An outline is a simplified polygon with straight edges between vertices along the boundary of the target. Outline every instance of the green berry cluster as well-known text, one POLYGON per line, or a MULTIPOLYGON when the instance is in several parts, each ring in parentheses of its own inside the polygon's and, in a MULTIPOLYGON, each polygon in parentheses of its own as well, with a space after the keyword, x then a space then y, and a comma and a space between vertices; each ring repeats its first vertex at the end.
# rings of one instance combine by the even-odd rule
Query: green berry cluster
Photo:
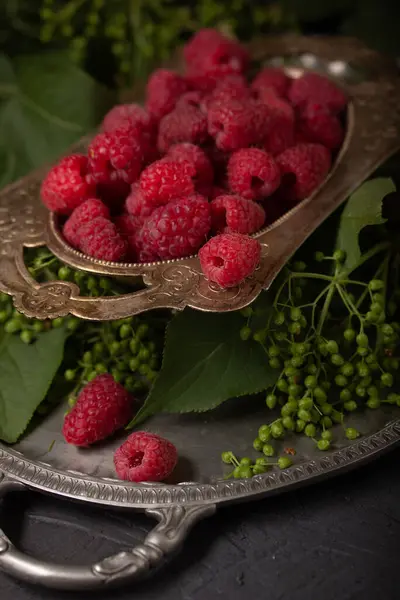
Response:
POLYGON ((221 454, 221 459, 223 463, 234 467, 233 470, 224 478, 227 479, 233 477, 237 479, 244 478, 250 478, 255 475, 259 475, 264 473, 274 466, 277 466, 281 469, 286 469, 292 465, 292 460, 289 456, 283 455, 279 457, 276 461, 269 461, 267 457, 273 456, 275 453, 269 454, 265 453, 265 457, 256 458, 254 461, 248 457, 244 457, 239 460, 231 451, 226 451, 221 454))

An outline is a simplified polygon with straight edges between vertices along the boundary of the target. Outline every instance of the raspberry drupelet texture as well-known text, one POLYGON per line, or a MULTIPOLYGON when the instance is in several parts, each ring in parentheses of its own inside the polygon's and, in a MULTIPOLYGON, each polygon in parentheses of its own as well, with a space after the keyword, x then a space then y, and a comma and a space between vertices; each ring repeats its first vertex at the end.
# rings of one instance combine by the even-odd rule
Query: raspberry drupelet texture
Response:
POLYGON ((68 215, 78 206, 91 197, 95 196, 96 188, 94 183, 88 175, 88 169, 89 165, 88 160, 84 155, 74 154, 61 159, 49 172, 42 183, 41 190, 41 198, 46 207, 50 210, 59 214, 68 215))
POLYGON ((211 281, 216 283, 223 288, 233 287, 239 284, 250 275, 253 273, 259 262, 261 251, 261 247, 258 241, 254 239, 244 235, 232 233, 223 233, 212 238, 199 250, 199 257, 202 270, 206 278, 211 281))
POLYGON ((197 144, 203 143, 208 139, 207 120, 206 115, 199 109, 188 104, 184 107, 178 107, 167 115, 160 121, 157 146, 160 152, 167 152, 170 146, 177 143, 186 142, 197 144))
POLYGON ((117 475, 120 479, 135 482, 153 481, 153 482, 165 480, 171 474, 175 467, 178 459, 178 454, 175 446, 169 441, 157 435, 142 431, 132 433, 127 439, 116 451, 114 455, 114 462, 117 475))
POLYGON ((114 181, 121 181, 131 184, 138 178, 143 163, 144 153, 141 142, 141 133, 136 127, 128 126, 114 130, 108 133, 101 133, 94 137, 89 147, 88 151, 90 170, 95 182, 101 184, 107 184, 114 181))
POLYGON ((194 74, 221 76, 229 74, 240 73, 245 72, 249 63, 249 55, 247 51, 240 43, 225 37, 220 33, 207 30, 200 30, 185 46, 184 53, 187 69, 189 75, 194 74))
POLYGON ((127 212, 143 224, 143 223, 152 213, 159 204, 155 202, 153 197, 146 198, 143 194, 139 183, 136 183, 132 185, 130 194, 126 197, 125 206, 127 212))
POLYGON ((320 144, 299 144, 288 149, 276 158, 282 177, 282 184, 280 192, 286 200, 297 202, 306 198, 321 184, 329 172, 331 165, 331 156, 329 150, 320 144))
POLYGON ((203 99, 202 104, 203 108, 207 111, 213 103, 222 103, 227 101, 236 100, 245 102, 251 100, 251 92, 246 80, 242 75, 236 74, 238 75, 229 75, 219 80, 214 90, 207 96, 203 99))
POLYGON ((305 141, 319 143, 325 146, 331 150, 335 150, 341 146, 344 136, 343 128, 340 121, 337 116, 331 113, 324 105, 312 101, 307 103, 301 113, 297 126, 298 132, 300 132, 305 141))
POLYGON ((293 80, 288 92, 288 98, 292 105, 296 107, 301 107, 311 101, 321 104, 334 113, 338 113, 344 110, 347 104, 347 98, 344 92, 327 78, 314 73, 306 73, 300 78, 293 80))
MULTIPOLYGON (((192 163, 188 162, 180 162, 167 159, 163 159, 153 163, 146 168, 142 173, 139 180, 141 192, 145 199, 157 206, 168 203, 171 200, 183 196, 188 195, 194 192, 194 183, 193 179, 196 175, 196 171, 192 163)), ((132 213, 127 206, 129 212, 132 213)))
POLYGON ((137 262, 140 251, 137 240, 140 232, 141 227, 144 221, 142 218, 136 217, 129 214, 122 214, 115 218, 114 222, 120 235, 127 243, 127 249, 125 257, 129 262, 137 262))
POLYGON ((212 231, 219 233, 232 233, 251 234, 261 229, 265 221, 265 211, 260 205, 248 199, 235 195, 223 195, 214 199, 210 205, 212 231))
POLYGON ((282 69, 270 67, 263 69, 259 72, 251 83, 251 87, 255 97, 258 98, 260 93, 261 92, 266 89, 272 90, 277 96, 285 97, 290 86, 291 80, 282 69))
POLYGON ((108 208, 101 200, 94 198, 85 201, 75 209, 65 223, 63 229, 63 234, 68 243, 75 248, 80 247, 80 238, 79 231, 82 226, 87 223, 98 217, 103 217, 109 220, 110 213, 108 208))
POLYGON ((133 415, 134 405, 134 399, 123 386, 116 382, 110 374, 99 375, 82 389, 73 408, 65 417, 63 427, 63 435, 67 443, 84 447, 106 439, 119 429, 125 426, 133 415))
POLYGON ((176 200, 163 207, 158 207, 145 222, 140 232, 139 243, 143 252, 155 253, 161 259, 183 258, 195 254, 206 239, 211 227, 210 206, 206 198, 197 193, 193 195, 176 200))
POLYGON ((279 154, 294 143, 295 114, 293 109, 288 102, 277 96, 270 89, 268 94, 264 94, 260 100, 256 103, 256 117, 259 123, 258 130, 260 133, 260 140, 261 144, 266 151, 273 155, 279 154))
POLYGON ((212 185, 214 177, 213 167, 206 153, 197 145, 189 143, 182 143, 171 146, 166 157, 178 162, 188 162, 194 165, 195 171, 195 175, 193 178, 196 186, 196 190, 200 191, 212 185))
POLYGON ((223 102, 214 102, 209 108, 207 116, 208 120, 208 131, 210 135, 214 137, 215 143, 218 148, 225 151, 232 151, 246 147, 257 142, 259 138, 259 133, 256 122, 254 105, 252 103, 234 100, 223 102))
POLYGON ((155 124, 154 121, 143 107, 137 104, 120 104, 113 107, 105 116, 102 123, 102 128, 104 132, 109 132, 119 128, 131 125, 138 128, 140 130, 150 132, 154 129, 155 124))
POLYGON ((98 217, 82 226, 79 231, 80 241, 80 248, 84 254, 100 260, 116 262, 123 259, 127 251, 127 243, 120 235, 115 225, 109 220, 103 217, 98 217))
POLYGON ((252 199, 261 199, 271 195, 279 186, 281 177, 279 168, 273 157, 265 151, 255 148, 246 148, 233 153, 228 164, 228 183, 231 190, 235 193, 245 198, 252 199))
POLYGON ((183 77, 176 73, 167 69, 156 69, 148 79, 146 91, 146 108, 149 114, 154 118, 158 120, 173 110, 180 96, 189 90, 188 84, 183 77))

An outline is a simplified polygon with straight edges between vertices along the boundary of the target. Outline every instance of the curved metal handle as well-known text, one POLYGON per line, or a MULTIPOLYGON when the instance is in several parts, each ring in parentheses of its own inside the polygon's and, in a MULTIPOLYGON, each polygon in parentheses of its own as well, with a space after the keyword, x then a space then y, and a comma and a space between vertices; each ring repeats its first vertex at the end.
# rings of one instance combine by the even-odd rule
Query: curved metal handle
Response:
MULTIPOLYGON (((185 507, 180 505, 175 505, 165 508, 148 509, 144 513, 158 520, 158 524, 146 537, 143 543, 130 550, 120 552, 92 565, 84 566, 68 566, 52 563, 47 563, 31 557, 18 550, 0 529, 0 567, 4 572, 21 580, 51 588, 73 590, 94 589, 119 585, 135 580, 142 576, 149 574, 171 557, 181 546, 192 526, 201 519, 213 515, 216 509, 215 504, 185 507)), ((22 491, 29 490, 23 484, 6 478, 0 485, 0 497, 11 491, 17 490, 22 491)))

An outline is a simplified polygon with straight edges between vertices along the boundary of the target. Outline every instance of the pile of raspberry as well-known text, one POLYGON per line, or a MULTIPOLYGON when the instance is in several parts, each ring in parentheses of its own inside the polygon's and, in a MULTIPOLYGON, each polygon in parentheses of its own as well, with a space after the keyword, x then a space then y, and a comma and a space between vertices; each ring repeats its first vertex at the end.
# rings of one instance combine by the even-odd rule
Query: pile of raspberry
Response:
POLYGON ((251 81, 247 75, 250 61, 246 48, 215 30, 203 28, 184 47, 185 73, 181 74, 165 69, 156 69, 148 79, 145 107, 129 104, 115 106, 105 117, 101 132, 92 140, 86 155, 76 154, 62 159, 49 173, 43 183, 41 192, 44 205, 60 215, 65 240, 76 249, 98 260, 137 263, 183 258, 200 252, 201 265, 206 277, 224 287, 237 285, 256 268, 260 253, 259 244, 251 236, 306 198, 323 182, 343 141, 345 112, 347 101, 345 93, 328 79, 315 73, 307 73, 293 80, 280 68, 264 67, 251 81))

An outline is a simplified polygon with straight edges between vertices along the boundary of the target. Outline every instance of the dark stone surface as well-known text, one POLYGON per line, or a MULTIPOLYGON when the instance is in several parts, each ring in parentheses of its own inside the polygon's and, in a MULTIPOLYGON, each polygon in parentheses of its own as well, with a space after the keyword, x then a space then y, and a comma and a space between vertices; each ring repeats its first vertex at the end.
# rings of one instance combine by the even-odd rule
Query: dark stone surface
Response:
MULTIPOLYGON (((101 600, 124 600, 129 598, 175 600, 251 599, 274 600, 398 600, 400 596, 400 478, 399 473, 400 449, 360 470, 302 490, 262 501, 225 508, 193 530, 181 555, 154 578, 118 591, 87 593, 64 593, 34 588, 14 581, 0 573, 0 600, 64 600, 70 598, 85 600, 91 597, 101 600)), ((7 534, 25 550, 35 556, 67 563, 89 563, 137 543, 153 523, 139 514, 118 513, 62 501, 34 494, 6 498, 0 512, 2 525, 7 534)))

